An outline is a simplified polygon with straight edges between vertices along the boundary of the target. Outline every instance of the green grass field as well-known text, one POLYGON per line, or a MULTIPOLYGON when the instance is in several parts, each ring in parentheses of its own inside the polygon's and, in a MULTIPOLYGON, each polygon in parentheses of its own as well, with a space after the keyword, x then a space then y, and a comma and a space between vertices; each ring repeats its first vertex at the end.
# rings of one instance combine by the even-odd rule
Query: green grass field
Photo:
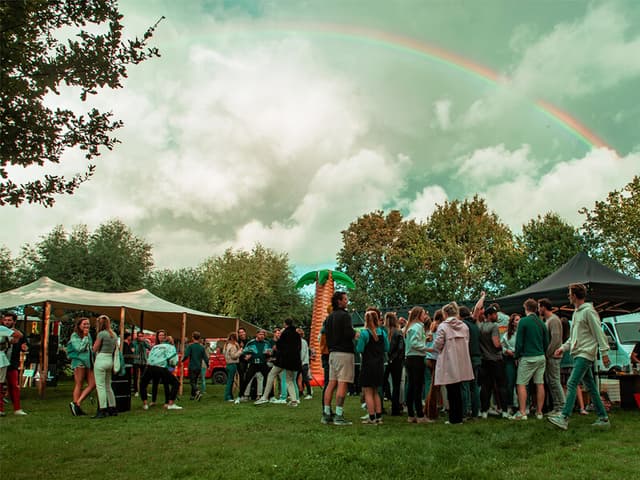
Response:
MULTIPOLYGON (((573 417, 568 432, 560 431, 545 421, 514 422, 500 419, 476 420, 460 425, 444 425, 444 416, 439 423, 426 425, 408 424, 405 417, 385 417, 384 426, 360 425, 359 418, 363 413, 357 398, 348 398, 345 414, 355 425, 343 427, 321 425, 319 389, 313 400, 305 401, 296 409, 281 405, 254 406, 251 402, 238 405, 222 402, 222 386, 209 386, 200 403, 182 399, 184 410, 168 412, 157 406, 143 412, 139 398, 133 398, 132 411, 102 420, 71 416, 69 409, 71 382, 48 388, 44 400, 39 399, 34 389, 23 389, 23 408, 30 414, 25 417, 13 417, 11 405, 7 405, 7 417, 0 419, 0 479, 47 479, 96 478, 153 480, 202 478, 239 479, 262 478, 266 479, 395 478, 554 479, 635 478, 640 470, 640 411, 623 411, 615 407, 611 414, 612 428, 604 431, 590 427, 595 415, 573 417)), ((87 401, 84 410, 94 409, 87 401)))

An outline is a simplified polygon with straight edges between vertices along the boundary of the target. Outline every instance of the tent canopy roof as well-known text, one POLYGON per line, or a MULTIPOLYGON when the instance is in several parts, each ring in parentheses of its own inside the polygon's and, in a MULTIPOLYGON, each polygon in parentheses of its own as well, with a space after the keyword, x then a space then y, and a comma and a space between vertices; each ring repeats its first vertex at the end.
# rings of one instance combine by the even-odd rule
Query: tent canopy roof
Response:
POLYGON ((516 293, 495 300, 505 312, 510 313, 522 311, 522 305, 527 298, 549 298, 553 305, 565 311, 574 311, 567 298, 569 283, 582 283, 588 288, 587 301, 592 302, 602 316, 621 315, 640 311, 640 280, 617 272, 589 257, 585 252, 580 252, 553 273, 536 283, 516 293))
MULTIPOLYGON (((119 321, 121 309, 124 308, 125 322, 139 327, 143 324, 145 329, 152 330, 165 329, 169 335, 180 338, 182 314, 187 314, 187 336, 191 331, 198 330, 205 337, 226 337, 228 333, 236 329, 236 318, 212 314, 195 310, 169 302, 154 295, 145 289, 130 292, 116 293, 108 293, 85 290, 65 285, 46 277, 42 277, 34 282, 15 289, 0 293, 0 310, 17 306, 41 304, 50 301, 52 309, 87 310, 108 315, 115 321, 119 321)), ((238 319, 239 325, 245 328, 250 335, 256 334, 257 326, 238 319)))

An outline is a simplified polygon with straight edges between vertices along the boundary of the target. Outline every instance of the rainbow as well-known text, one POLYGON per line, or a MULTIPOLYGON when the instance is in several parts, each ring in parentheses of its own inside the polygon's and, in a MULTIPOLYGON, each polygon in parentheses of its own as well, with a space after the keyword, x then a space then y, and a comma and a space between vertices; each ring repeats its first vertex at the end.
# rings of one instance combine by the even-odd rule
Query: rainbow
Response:
MULTIPOLYGON (((474 76, 491 85, 508 85, 509 79, 500 75, 494 70, 454 53, 422 41, 393 33, 378 30, 366 27, 327 23, 272 23, 259 30, 264 32, 282 34, 318 34, 353 41, 367 42, 421 56, 474 76)), ((559 108, 544 100, 539 99, 534 101, 536 109, 573 135, 580 141, 590 148, 606 148, 617 154, 616 150, 578 120, 559 108)))

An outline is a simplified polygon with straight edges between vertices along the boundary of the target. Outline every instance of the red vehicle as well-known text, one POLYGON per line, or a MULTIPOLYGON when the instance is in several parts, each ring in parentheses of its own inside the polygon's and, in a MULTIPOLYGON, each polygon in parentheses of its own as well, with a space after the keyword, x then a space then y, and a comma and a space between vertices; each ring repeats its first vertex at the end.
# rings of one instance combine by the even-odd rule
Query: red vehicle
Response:
MULTIPOLYGON (((217 339, 206 339, 206 342, 209 348, 212 353, 209 356, 209 365, 206 371, 205 376, 206 379, 211 379, 211 384, 226 384, 227 379, 226 366, 226 362, 223 354, 222 353, 222 348, 226 339, 221 338, 217 339)), ((188 378, 188 372, 189 358, 183 365, 184 378, 188 378)), ((176 368, 174 371, 174 375, 179 376, 181 372, 176 368)), ((179 359, 181 360, 182 355, 180 352, 179 359)))

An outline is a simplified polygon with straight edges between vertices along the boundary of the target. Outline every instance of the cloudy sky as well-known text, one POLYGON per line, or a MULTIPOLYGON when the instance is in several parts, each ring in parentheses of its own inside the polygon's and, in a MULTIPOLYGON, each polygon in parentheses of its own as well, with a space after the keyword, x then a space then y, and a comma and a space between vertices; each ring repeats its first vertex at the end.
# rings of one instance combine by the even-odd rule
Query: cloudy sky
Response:
MULTIPOLYGON (((153 41, 163 56, 132 68, 124 89, 104 92, 90 100, 126 122, 118 134, 121 144, 98 159, 96 175, 73 196, 59 198, 53 208, 30 206, 0 209, 5 235, 2 241, 17 255, 22 244, 35 242, 57 225, 87 224, 91 229, 111 218, 119 218, 152 244, 157 267, 190 267, 229 248, 251 248, 256 242, 287 253, 298 271, 333 264, 341 244, 341 231, 363 213, 398 208, 407 216, 425 220, 440 202, 481 194, 494 212, 515 231, 536 215, 553 210, 575 225, 583 223, 578 211, 628 183, 640 170, 640 2, 633 0, 605 2, 569 1, 441 0, 225 0, 131 0, 120 2, 129 35, 140 34, 164 15, 153 41)), ((81 154, 69 151, 57 172, 74 172, 82 168, 81 154)), ((81 102, 67 91, 49 99, 50 104, 83 108, 81 102)), ((16 179, 36 174, 30 170, 12 172, 16 179)))

